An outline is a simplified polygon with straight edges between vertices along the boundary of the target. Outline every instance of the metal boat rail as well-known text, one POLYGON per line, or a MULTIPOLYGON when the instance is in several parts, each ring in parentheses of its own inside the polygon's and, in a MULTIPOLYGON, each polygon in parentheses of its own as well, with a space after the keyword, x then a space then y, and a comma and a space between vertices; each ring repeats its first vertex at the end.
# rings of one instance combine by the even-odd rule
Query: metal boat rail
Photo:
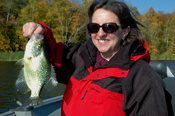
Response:
POLYGON ((30 107, 26 108, 22 108, 18 107, 14 109, 11 109, 10 111, 0 114, 0 116, 61 116, 61 107, 63 95, 62 95, 60 96, 59 96, 51 98, 44 100, 43 101, 44 105, 43 106, 41 105, 34 105, 30 107))

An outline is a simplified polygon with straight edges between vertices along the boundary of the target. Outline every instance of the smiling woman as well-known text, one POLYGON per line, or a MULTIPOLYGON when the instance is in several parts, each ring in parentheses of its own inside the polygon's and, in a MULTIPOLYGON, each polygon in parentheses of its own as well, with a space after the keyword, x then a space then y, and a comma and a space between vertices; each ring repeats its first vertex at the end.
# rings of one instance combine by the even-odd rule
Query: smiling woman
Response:
MULTIPOLYGON (((117 30, 116 28, 114 31, 108 32, 108 33, 103 30, 103 28, 99 28, 99 30, 95 33, 91 33, 92 40, 94 44, 97 48, 101 54, 103 58, 108 59, 110 59, 120 48, 120 46, 121 40, 123 36, 128 34, 130 30, 130 27, 129 27, 124 30, 120 29, 117 30)), ((117 16, 112 12, 107 10, 101 9, 99 9, 95 11, 92 17, 92 23, 96 23, 100 25, 104 25, 104 24, 112 22, 113 23, 120 26, 119 20, 117 16)))
POLYGON ((50 28, 42 22, 39 22, 40 26, 36 27, 29 25, 34 22, 25 23, 22 30, 25 30, 24 37, 28 33, 30 37, 30 29, 34 29, 32 33, 37 33, 39 29, 41 33, 46 36, 49 51, 49 58, 55 67, 58 82, 67 84, 62 103, 62 116, 80 116, 84 115, 89 116, 103 116, 101 115, 110 116, 118 116, 116 115, 125 116, 161 116, 159 115, 167 116, 172 114, 171 104, 167 106, 167 102, 170 102, 169 95, 166 91, 164 82, 158 74, 152 69, 148 63, 150 62, 150 57, 147 44, 144 39, 137 25, 144 26, 135 20, 131 14, 129 9, 125 3, 114 0, 94 0, 88 10, 89 22, 87 25, 89 37, 85 44, 69 45, 65 45, 61 42, 57 43, 52 32, 51 28, 50 28))
POLYGON ((138 24, 144 27, 144 26, 137 21, 131 16, 130 11, 124 3, 122 3, 119 5, 115 4, 117 6, 115 7, 110 7, 114 5, 113 3, 107 3, 107 4, 103 6, 101 3, 99 4, 95 6, 95 4, 90 7, 88 12, 89 16, 89 20, 91 25, 94 24, 98 24, 97 28, 93 28, 94 32, 93 33, 91 28, 91 31, 88 24, 88 27, 89 35, 92 39, 93 42, 98 49, 101 53, 102 57, 109 60, 113 56, 117 53, 118 50, 129 43, 130 43, 132 38, 139 38, 141 45, 143 41, 143 36, 140 31, 137 25, 138 24), (112 23, 113 24, 111 28, 111 24, 110 26, 110 31, 108 26, 108 31, 106 31, 104 27, 105 25, 103 24, 110 24, 112 23), (102 29, 98 28, 101 27, 102 24, 102 29), (99 47, 102 46, 103 44, 103 47, 99 47), (125 16, 123 15, 124 13, 125 15, 125 16), (120 6, 121 5, 122 5, 122 7, 120 6))

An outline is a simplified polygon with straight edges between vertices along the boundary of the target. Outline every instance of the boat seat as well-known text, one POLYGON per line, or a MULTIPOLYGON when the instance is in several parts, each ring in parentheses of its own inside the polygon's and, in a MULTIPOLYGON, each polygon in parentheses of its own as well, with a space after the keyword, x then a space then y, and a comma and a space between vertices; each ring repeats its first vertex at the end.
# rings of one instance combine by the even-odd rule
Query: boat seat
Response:
POLYGON ((149 63, 152 68, 160 75, 162 79, 168 77, 175 77, 175 70, 167 65, 161 62, 151 62, 149 63))

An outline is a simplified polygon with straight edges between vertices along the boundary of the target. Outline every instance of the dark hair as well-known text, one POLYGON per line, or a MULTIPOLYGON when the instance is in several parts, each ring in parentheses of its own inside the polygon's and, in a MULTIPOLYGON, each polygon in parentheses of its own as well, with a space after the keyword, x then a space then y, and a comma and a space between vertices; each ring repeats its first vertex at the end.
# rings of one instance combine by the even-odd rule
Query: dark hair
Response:
POLYGON ((144 39, 142 33, 141 33, 139 28, 138 28, 137 24, 144 27, 142 24, 135 20, 131 14, 131 12, 127 5, 123 2, 118 1, 114 0, 94 0, 88 10, 89 22, 92 22, 92 17, 94 13, 96 10, 101 8, 102 9, 108 10, 112 12, 118 16, 120 24, 121 24, 121 28, 123 29, 128 27, 129 25, 131 30, 131 31, 125 39, 125 40, 121 42, 121 47, 122 47, 128 44, 129 42, 130 44, 131 38, 137 38, 141 41, 139 42, 142 43, 144 39))

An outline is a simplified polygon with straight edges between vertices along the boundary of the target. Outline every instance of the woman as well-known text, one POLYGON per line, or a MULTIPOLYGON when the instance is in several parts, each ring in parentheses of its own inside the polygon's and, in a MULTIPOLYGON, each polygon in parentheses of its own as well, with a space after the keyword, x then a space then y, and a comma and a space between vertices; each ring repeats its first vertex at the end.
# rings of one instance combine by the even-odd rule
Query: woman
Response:
POLYGON ((47 39, 48 48, 50 60, 55 66, 55 69, 57 73, 57 78, 59 82, 67 84, 62 103, 62 116, 93 116, 91 115, 100 116, 165 116, 172 115, 168 111, 165 90, 165 85, 157 73, 149 66, 150 58, 148 51, 146 42, 143 39, 143 37, 136 24, 142 25, 133 18, 126 4, 113 0, 101 0, 99 1, 94 1, 91 5, 88 11, 89 17, 89 23, 87 26, 89 34, 89 38, 85 44, 80 44, 73 46, 66 46, 61 43, 56 43, 52 33, 51 29, 41 22, 37 23, 30 22, 25 24, 23 27, 24 37, 29 38, 33 32, 45 35, 47 39))

